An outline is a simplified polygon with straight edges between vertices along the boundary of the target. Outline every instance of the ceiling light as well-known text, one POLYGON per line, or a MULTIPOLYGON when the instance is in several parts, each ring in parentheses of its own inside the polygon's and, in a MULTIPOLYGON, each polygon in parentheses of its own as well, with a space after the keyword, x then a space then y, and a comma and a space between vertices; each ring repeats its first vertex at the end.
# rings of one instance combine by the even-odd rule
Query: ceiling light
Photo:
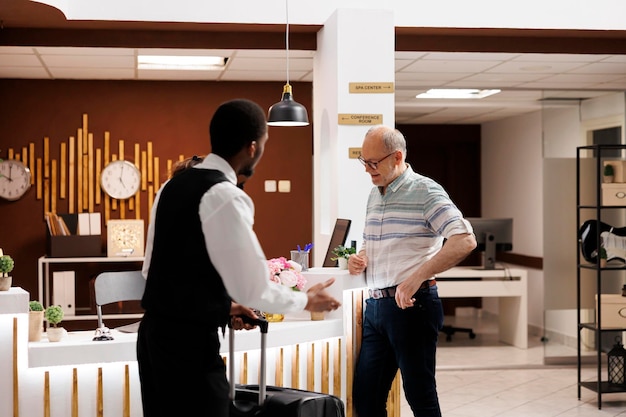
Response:
POLYGON ((429 89, 427 92, 416 95, 416 98, 439 99, 481 99, 501 92, 501 90, 497 89, 482 90, 476 89, 429 89))
POLYGON ((288 7, 288 0, 286 0, 286 41, 287 81, 283 89, 282 98, 280 102, 276 103, 269 108, 268 115, 268 125, 273 126, 304 126, 309 125, 309 122, 306 108, 302 105, 293 100, 292 87, 289 83, 289 30, 288 7))
POLYGON ((155 70, 223 70, 228 59, 229 58, 216 56, 170 56, 148 55, 140 55, 137 57, 138 69, 155 70))

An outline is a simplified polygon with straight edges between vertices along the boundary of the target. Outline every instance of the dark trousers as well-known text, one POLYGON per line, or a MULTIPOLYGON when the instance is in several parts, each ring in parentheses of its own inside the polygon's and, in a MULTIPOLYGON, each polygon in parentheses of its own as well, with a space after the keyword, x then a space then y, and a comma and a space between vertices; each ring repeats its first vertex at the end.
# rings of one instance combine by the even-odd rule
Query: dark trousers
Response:
POLYGON ((155 318, 146 313, 143 318, 139 328, 137 344, 137 353, 144 417, 204 416, 211 417, 228 417, 230 402, 228 396, 229 386, 226 376, 224 363, 219 353, 220 345, 216 329, 203 328, 195 324, 183 324, 155 318))
POLYGON ((415 417, 440 417, 441 413, 438 400, 435 377, 435 364, 438 333, 443 324, 443 310, 436 285, 418 291, 415 296, 416 300, 414 307, 403 310, 398 307, 394 298, 367 299, 364 318, 362 342, 354 377, 353 394, 354 406, 359 417, 385 417, 388 394, 398 369, 400 369, 406 398, 415 417))

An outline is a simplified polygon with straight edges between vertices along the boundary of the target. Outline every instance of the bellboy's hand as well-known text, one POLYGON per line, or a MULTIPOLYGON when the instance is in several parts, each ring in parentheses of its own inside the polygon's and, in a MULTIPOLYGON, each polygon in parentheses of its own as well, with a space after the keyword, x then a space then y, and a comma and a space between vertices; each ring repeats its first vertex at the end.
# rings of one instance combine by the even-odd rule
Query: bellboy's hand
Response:
POLYGON ((308 300, 305 310, 313 312, 320 312, 336 310, 342 304, 329 294, 325 289, 327 288, 335 282, 335 278, 331 278, 322 283, 315 284, 306 292, 308 300))
POLYGON ((363 272, 367 268, 368 259, 366 255, 352 254, 348 259, 348 269, 351 275, 357 275, 363 272))
POLYGON ((245 306, 236 303, 231 301, 231 307, 230 311, 231 319, 231 325, 233 329, 238 330, 244 329, 249 330, 254 329, 256 326, 245 323, 243 321, 239 316, 245 315, 256 320, 258 317, 253 310, 245 306))

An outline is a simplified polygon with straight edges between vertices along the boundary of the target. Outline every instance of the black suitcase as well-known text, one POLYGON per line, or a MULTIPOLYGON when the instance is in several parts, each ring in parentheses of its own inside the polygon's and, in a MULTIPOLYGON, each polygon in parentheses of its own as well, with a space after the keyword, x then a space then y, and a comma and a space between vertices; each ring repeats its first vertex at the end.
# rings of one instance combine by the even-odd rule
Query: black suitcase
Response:
POLYGON ((296 389, 271 386, 266 386, 265 376, 266 372, 266 337, 268 330, 268 322, 262 318, 252 323, 259 326, 261 333, 260 376, 259 385, 245 385, 233 384, 234 378, 234 366, 232 366, 234 357, 234 330, 229 328, 229 353, 230 357, 229 376, 231 383, 231 409, 230 416, 235 417, 317 417, 345 417, 344 405, 341 399, 332 395, 296 389))

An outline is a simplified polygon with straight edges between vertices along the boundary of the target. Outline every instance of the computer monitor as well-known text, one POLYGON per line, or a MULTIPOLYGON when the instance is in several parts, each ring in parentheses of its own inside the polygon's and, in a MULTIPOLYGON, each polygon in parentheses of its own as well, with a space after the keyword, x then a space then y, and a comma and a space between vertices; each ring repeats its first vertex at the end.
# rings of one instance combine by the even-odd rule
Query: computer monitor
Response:
POLYGON ((472 225, 477 242, 477 251, 481 251, 483 260, 481 269, 501 269, 496 267, 496 252, 512 251, 513 222, 513 218, 466 218, 472 225))
POLYGON ((346 239, 350 230, 351 220, 338 218, 336 221, 335 225, 329 244, 327 251, 326 256, 323 263, 323 267, 337 267, 337 261, 330 260, 331 257, 333 257, 332 251, 336 246, 341 245, 345 245, 346 239))

